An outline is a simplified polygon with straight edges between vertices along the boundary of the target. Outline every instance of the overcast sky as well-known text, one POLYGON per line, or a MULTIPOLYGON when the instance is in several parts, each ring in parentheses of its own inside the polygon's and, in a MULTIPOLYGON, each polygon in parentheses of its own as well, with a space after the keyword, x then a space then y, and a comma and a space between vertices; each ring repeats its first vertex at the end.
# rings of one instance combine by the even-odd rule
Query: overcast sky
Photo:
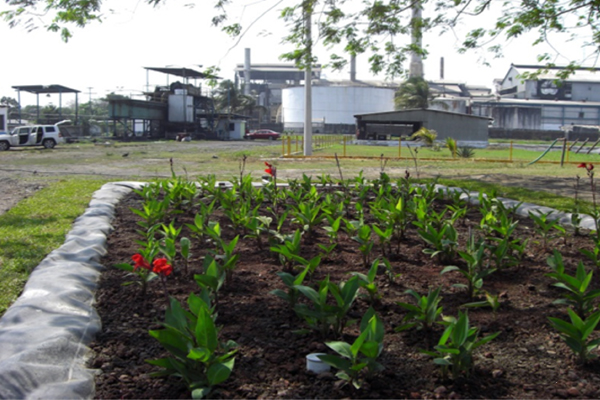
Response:
MULTIPOLYGON (((0 96, 17 97, 17 92, 11 87, 17 85, 41 85, 58 84, 81 91, 78 101, 85 102, 90 98, 100 98, 113 91, 124 95, 139 94, 148 85, 167 84, 166 75, 155 72, 146 73, 144 67, 163 67, 168 66, 189 67, 217 65, 221 68, 220 76, 233 80, 235 65, 244 63, 244 48, 251 48, 251 63, 280 63, 279 55, 293 49, 280 43, 285 31, 283 23, 278 17, 281 4, 257 22, 252 27, 238 43, 210 25, 214 10, 208 5, 192 7, 185 6, 186 1, 170 0, 164 5, 157 8, 150 7, 142 0, 105 0, 103 6, 104 22, 91 24, 83 29, 73 29, 74 36, 67 44, 61 41, 59 34, 48 32, 41 28, 28 33, 21 27, 10 29, 5 22, 0 21, 0 34, 3 52, 0 83, 0 96)), ((445 79, 490 87, 494 79, 504 77, 511 64, 536 64, 536 55, 543 51, 530 47, 531 37, 509 43, 505 50, 505 58, 491 61, 494 67, 485 67, 481 61, 482 54, 472 53, 461 55, 455 51, 460 43, 451 33, 441 36, 430 34, 423 40, 430 53, 424 65, 426 79, 440 79, 440 57, 445 59, 445 79)), ((240 5, 231 16, 231 21, 238 21, 246 26, 274 2, 270 0, 235 0, 240 5)), ((365 56, 358 59, 357 79, 372 79, 365 56)), ((559 49, 569 56, 578 58, 582 56, 580 46, 559 42, 559 49)), ((21 93, 21 104, 35 104, 35 94, 21 93)), ((329 78, 349 77, 348 70, 341 73, 325 70, 323 74, 329 78)), ((40 96, 40 105, 51 103, 58 105, 58 94, 50 97, 40 96)), ((63 106, 74 101, 74 95, 63 95, 63 106)), ((326 49, 317 47, 317 55, 326 55, 326 49)), ((558 63, 566 63, 566 59, 558 59, 558 63)), ((0 4, 1 11, 6 5, 0 4)), ((384 76, 375 77, 383 80, 384 76)))

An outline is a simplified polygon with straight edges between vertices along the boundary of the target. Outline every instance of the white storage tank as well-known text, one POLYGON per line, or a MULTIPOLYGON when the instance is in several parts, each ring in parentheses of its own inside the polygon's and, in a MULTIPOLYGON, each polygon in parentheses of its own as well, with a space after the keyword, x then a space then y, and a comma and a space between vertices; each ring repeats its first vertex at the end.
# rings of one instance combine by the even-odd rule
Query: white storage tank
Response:
MULTIPOLYGON (((354 86, 312 86, 312 118, 330 124, 355 124, 354 114, 394 111, 394 88, 354 86)), ((304 86, 282 88, 282 105, 284 126, 290 128, 303 126, 304 118, 304 86)))

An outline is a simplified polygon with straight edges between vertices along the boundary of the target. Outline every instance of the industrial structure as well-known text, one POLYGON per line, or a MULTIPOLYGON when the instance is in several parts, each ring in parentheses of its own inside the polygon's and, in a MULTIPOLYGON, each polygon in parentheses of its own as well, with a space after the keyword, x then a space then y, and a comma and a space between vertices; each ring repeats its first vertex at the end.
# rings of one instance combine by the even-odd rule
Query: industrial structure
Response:
POLYGON ((146 67, 146 71, 154 71, 178 77, 182 79, 164 86, 156 86, 154 91, 144 93, 147 100, 137 100, 119 97, 108 98, 109 104, 109 117, 113 122, 115 132, 122 132, 124 137, 171 138, 218 139, 222 140, 241 139, 246 130, 246 121, 249 117, 227 113, 220 113, 216 111, 211 97, 203 95, 201 86, 196 81, 208 78, 204 73, 188 68, 174 68, 146 67), (190 84, 190 79, 194 79, 194 84, 190 84))
POLYGON ((511 65, 504 78, 496 81, 496 93, 492 96, 473 98, 454 98, 438 99, 445 103, 448 109, 455 112, 467 112, 475 115, 493 118, 492 131, 508 132, 517 130, 526 131, 556 131, 569 130, 571 126, 600 126, 600 68, 578 68, 569 78, 561 79, 559 74, 566 69, 562 67, 548 68, 536 65, 511 65), (531 73, 535 77, 524 77, 531 73))
POLYGON ((422 128, 436 131, 438 140, 443 141, 447 138, 453 138, 460 146, 483 147, 488 146, 488 126, 490 122, 490 118, 429 109, 406 110, 355 115, 357 128, 357 140, 383 140, 392 139, 397 142, 399 136, 408 137, 422 128))
MULTIPOLYGON (((387 112, 395 110, 394 97, 398 87, 398 82, 383 80, 357 80, 356 60, 351 58, 349 79, 330 80, 322 77, 320 64, 312 68, 312 128, 315 133, 335 133, 354 134, 356 130, 354 115, 379 112, 387 112)), ((236 85, 244 86, 244 91, 257 99, 257 103, 267 110, 262 119, 257 121, 260 127, 299 133, 304 129, 305 96, 304 71, 291 64, 252 64, 248 52, 245 63, 236 65, 236 85)), ((429 82, 430 89, 437 97, 462 98, 464 103, 471 98, 491 95, 491 89, 478 86, 471 86, 464 83, 441 79, 429 82)))
POLYGON ((13 89, 17 90, 17 94, 19 107, 18 114, 18 121, 20 125, 22 121, 21 108, 20 106, 21 102, 21 92, 31 93, 36 95, 37 115, 38 122, 40 119, 39 94, 45 94, 49 96, 52 94, 58 94, 59 98, 58 114, 58 120, 62 119, 62 108, 63 94, 75 94, 75 121, 78 121, 78 108, 79 104, 78 99, 79 90, 74 89, 61 85, 53 84, 51 85, 28 85, 12 86, 13 89))

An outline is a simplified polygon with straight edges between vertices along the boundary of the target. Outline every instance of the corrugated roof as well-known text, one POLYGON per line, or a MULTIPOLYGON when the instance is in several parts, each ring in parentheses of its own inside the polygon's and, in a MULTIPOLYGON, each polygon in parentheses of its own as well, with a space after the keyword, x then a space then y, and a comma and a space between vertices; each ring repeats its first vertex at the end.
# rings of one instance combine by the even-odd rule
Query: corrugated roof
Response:
POLYGON ((527 99, 509 98, 502 98, 498 99, 482 101, 474 99, 474 103, 492 103, 508 105, 515 105, 522 106, 526 105, 535 106, 537 105, 542 106, 551 106, 555 105, 577 107, 600 107, 600 102, 582 101, 560 100, 527 99))
POLYGON ((184 68, 178 67, 174 68, 170 67, 143 67, 147 70, 150 70, 163 73, 182 77, 187 78, 196 78, 203 79, 209 77, 202 72, 189 68, 184 68))
POLYGON ((360 117, 370 117, 390 115, 396 115, 400 116, 403 114, 412 114, 416 112, 421 113, 429 113, 442 114, 450 116, 458 116, 472 118, 481 119, 485 119, 489 120, 493 118, 480 116, 469 114, 458 113, 446 111, 431 109, 407 109, 405 110, 400 110, 384 112, 369 113, 363 114, 358 114, 354 115, 355 118, 360 117))
MULTIPOLYGON (((596 68, 591 68, 587 69, 578 69, 567 79, 564 81, 579 82, 600 82, 600 69, 596 68)), ((527 65, 511 65, 521 74, 525 72, 530 73, 535 73, 540 69, 544 70, 545 66, 527 65)), ((553 67, 548 69, 548 71, 539 75, 538 79, 561 79, 557 77, 557 73, 566 69, 563 67, 553 67)))
POLYGON ((12 88, 17 90, 24 91, 37 94, 44 93, 80 93, 80 90, 73 89, 60 85, 53 84, 51 85, 30 85, 12 86, 12 88))

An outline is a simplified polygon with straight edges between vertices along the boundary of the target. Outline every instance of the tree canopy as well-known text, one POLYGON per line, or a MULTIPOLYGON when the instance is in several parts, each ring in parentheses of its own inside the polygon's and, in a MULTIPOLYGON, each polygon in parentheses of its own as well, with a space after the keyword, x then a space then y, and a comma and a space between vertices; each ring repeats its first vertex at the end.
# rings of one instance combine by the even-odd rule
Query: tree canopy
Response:
MULTIPOLYGON (((581 65, 594 66, 600 53, 600 0, 510 0, 501 2, 489 0, 372 0, 368 2, 353 0, 328 1, 324 0, 268 0, 265 4, 265 11, 281 6, 280 17, 288 23, 289 30, 283 41, 290 43, 291 50, 283 55, 284 59, 294 61, 300 66, 317 61, 309 51, 313 41, 332 49, 327 64, 339 70, 347 63, 348 55, 368 54, 371 71, 392 77, 404 74, 406 57, 412 52, 427 56, 427 51, 407 40, 413 27, 423 32, 434 30, 444 32, 455 30, 461 23, 473 27, 463 39, 461 52, 476 48, 488 50, 492 56, 499 56, 507 39, 521 38, 525 33, 533 33, 532 45, 551 42, 553 34, 563 34, 573 39, 584 40, 583 47, 590 48, 585 59, 571 61, 561 77, 565 77, 581 65), (313 15, 314 26, 312 39, 306 39, 305 13, 313 15), (410 11, 416 4, 424 9, 423 18, 413 19, 410 11), (495 22, 488 24, 481 21, 482 15, 494 15, 495 22)), ((102 21, 102 0, 6 0, 7 10, 0 13, 10 26, 22 25, 31 30, 39 24, 39 16, 44 15, 47 21, 40 23, 48 30, 60 33, 65 41, 73 35, 70 29, 74 26, 82 27, 96 21, 102 21)), ((213 24, 233 36, 242 35, 248 27, 228 21, 228 9, 240 5, 237 0, 215 0, 213 24)), ((538 61, 549 67, 555 64, 556 51, 539 54, 538 61)), ((170 0, 143 0, 155 6, 170 0)))

